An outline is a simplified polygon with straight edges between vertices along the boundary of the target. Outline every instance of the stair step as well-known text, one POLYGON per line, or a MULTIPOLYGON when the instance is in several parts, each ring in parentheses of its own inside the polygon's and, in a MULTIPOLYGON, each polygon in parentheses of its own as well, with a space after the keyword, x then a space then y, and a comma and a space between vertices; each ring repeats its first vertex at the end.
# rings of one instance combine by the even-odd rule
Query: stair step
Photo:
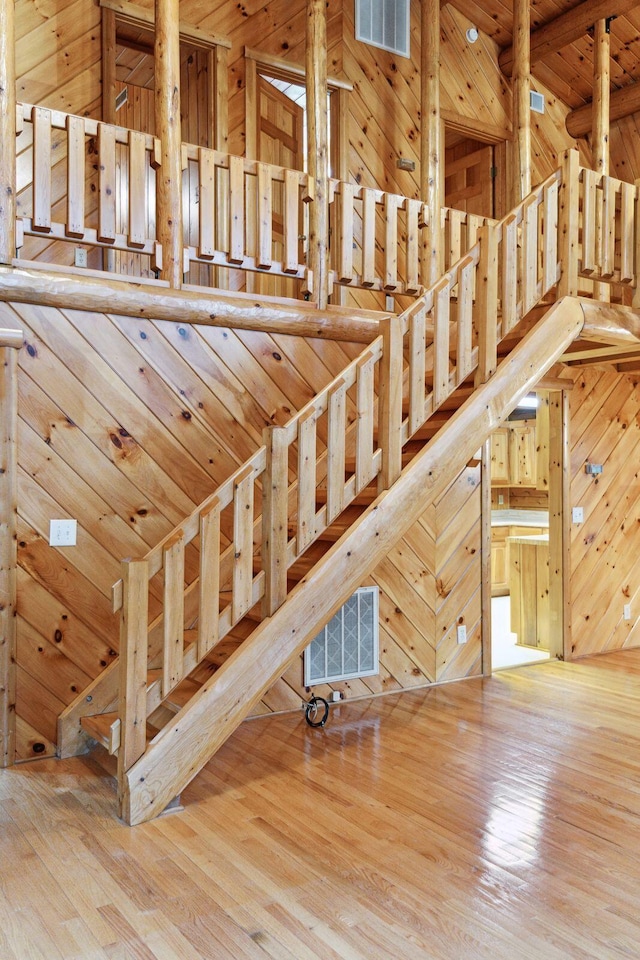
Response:
POLYGON ((188 678, 186 678, 175 687, 163 701, 163 705, 176 713, 180 711, 200 688, 199 684, 188 678))
POLYGON ((89 716, 81 718, 81 727, 90 737, 98 742, 107 750, 109 754, 115 754, 119 748, 120 740, 120 720, 116 712, 89 716))

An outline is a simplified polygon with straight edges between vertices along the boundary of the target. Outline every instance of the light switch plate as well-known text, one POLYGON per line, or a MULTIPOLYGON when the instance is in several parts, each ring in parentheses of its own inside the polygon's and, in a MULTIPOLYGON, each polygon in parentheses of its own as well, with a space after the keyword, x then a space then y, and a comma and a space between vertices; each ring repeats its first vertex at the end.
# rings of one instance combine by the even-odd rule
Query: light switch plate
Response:
POLYGON ((77 542, 77 520, 73 519, 52 519, 50 522, 49 545, 54 546, 74 546, 77 542))
POLYGON ((576 524, 584 522, 584 509, 581 507, 572 507, 572 522, 576 524))
POLYGON ((466 626, 465 624, 461 624, 457 626, 457 644, 463 644, 467 642, 466 626))

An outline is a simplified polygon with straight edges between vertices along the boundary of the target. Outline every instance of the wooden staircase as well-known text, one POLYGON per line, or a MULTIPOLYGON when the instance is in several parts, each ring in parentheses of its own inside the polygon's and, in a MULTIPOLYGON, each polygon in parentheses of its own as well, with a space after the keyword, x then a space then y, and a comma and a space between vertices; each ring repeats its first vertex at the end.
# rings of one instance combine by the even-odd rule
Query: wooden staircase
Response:
POLYGON ((466 464, 515 405, 581 334, 585 314, 577 293, 578 230, 568 170, 555 173, 502 221, 481 228, 477 244, 401 316, 386 318, 379 337, 285 426, 266 428, 263 446, 224 484, 144 558, 122 561, 122 579, 114 587, 114 607, 121 612, 120 657, 60 716, 59 747, 62 757, 83 751, 91 737, 117 756, 120 815, 131 825, 157 816, 200 770, 264 694, 424 510, 466 464), (520 325, 548 297, 552 305, 534 318, 525 337, 519 337, 520 325), (195 576, 185 574, 196 548, 198 569, 195 576))

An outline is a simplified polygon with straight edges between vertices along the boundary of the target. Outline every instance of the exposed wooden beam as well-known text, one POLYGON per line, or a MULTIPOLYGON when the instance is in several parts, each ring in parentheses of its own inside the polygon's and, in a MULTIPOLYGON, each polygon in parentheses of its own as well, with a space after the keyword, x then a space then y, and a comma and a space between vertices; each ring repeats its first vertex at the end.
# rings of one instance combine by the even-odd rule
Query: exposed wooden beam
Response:
POLYGON ((594 66, 593 89, 592 130, 591 144, 592 148, 592 167, 600 174, 609 175, 609 112, 610 90, 610 37, 606 21, 600 20, 595 23, 594 40, 594 66))
POLYGON ((15 192, 16 176, 16 85, 15 62, 15 5, 13 0, 1 0, 0 5, 0 263, 10 263, 16 252, 16 205, 15 192))
POLYGON ((514 18, 513 22, 514 36, 515 66, 513 73, 513 125, 514 131, 510 207, 514 207, 531 193, 531 134, 530 111, 530 15, 529 0, 514 0, 514 18))
MULTIPOLYGON (((640 110, 640 82, 635 81, 626 86, 611 92, 609 106, 609 119, 610 123, 630 115, 640 110)), ((566 127, 569 134, 574 138, 582 137, 590 132, 592 125, 592 117, 593 105, 591 102, 569 112, 566 119, 566 127)))
POLYGON ((182 227, 182 151, 180 85, 180 41, 178 24, 179 10, 179 0, 155 0, 155 17, 156 23, 154 53, 155 61, 155 129, 161 145, 161 164, 156 177, 157 205, 157 236, 162 249, 162 265, 160 276, 176 289, 181 286, 184 272, 182 227))
POLYGON ((429 240, 428 263, 423 282, 429 285, 435 282, 442 274, 442 232, 440 228, 441 210, 444 204, 443 176, 441 166, 443 156, 442 127, 440 112, 440 13, 439 0, 422 0, 421 9, 421 157, 420 187, 422 200, 427 202, 429 214, 429 240))
POLYGON ((137 283, 100 278, 90 279, 87 274, 74 276, 59 272, 0 267, 0 301, 41 304, 47 306, 101 312, 150 319, 158 319, 278 333, 340 341, 369 343, 380 334, 379 319, 386 314, 375 311, 363 311, 331 306, 321 313, 313 304, 291 302, 283 306, 274 298, 244 294, 227 295, 218 291, 214 297, 185 287, 182 291, 169 290, 165 285, 137 283))
POLYGON ((309 262, 312 275, 312 289, 320 309, 324 309, 328 301, 329 216, 328 183, 328 142, 326 9, 324 0, 307 0, 306 63, 306 79, 308 142, 308 170, 315 183, 315 193, 313 202, 310 206, 309 262))
MULTIPOLYGON (((551 55, 584 35, 589 28, 598 20, 623 15, 638 5, 636 0, 586 0, 584 2, 545 24, 531 33, 530 47, 531 51, 531 65, 551 55)), ((499 64, 505 75, 511 76, 516 57, 514 44, 504 49, 499 56, 499 64)))

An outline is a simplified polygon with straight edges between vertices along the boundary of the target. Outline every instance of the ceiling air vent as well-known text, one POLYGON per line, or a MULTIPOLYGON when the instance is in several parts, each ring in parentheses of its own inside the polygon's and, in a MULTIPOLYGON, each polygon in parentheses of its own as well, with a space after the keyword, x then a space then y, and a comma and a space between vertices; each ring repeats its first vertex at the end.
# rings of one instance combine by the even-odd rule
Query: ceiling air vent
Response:
POLYGON ((378 587, 362 587, 355 592, 305 650, 304 659, 304 686, 322 683, 329 683, 377 674, 379 670, 378 659, 378 587))
POLYGON ((356 40, 372 45, 408 58, 410 54, 410 11, 409 0, 356 0, 356 19, 355 34, 356 40))

